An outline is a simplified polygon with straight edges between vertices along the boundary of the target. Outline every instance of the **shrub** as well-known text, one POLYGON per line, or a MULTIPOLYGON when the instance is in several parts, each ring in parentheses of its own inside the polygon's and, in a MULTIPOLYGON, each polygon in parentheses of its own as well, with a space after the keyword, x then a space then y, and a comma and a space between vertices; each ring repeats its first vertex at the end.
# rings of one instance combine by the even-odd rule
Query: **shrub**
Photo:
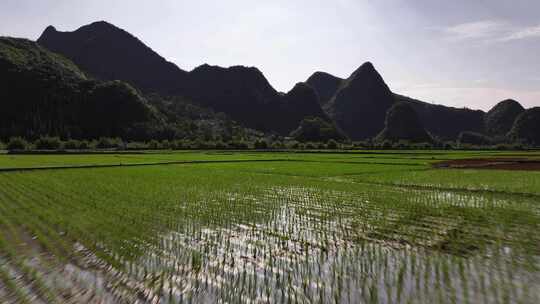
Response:
POLYGON ((196 149, 204 149, 206 148, 206 144, 205 143, 201 138, 197 138, 194 142, 191 143, 191 148, 196 149))
POLYGON ((202 141, 200 144, 199 150, 200 149, 215 149, 215 143, 214 143, 211 141, 202 141))
POLYGON ((170 142, 170 148, 175 150, 179 150, 182 149, 183 145, 182 141, 180 140, 174 140, 170 142))
POLYGON ((286 146, 287 146, 288 149, 299 149, 300 147, 300 143, 297 141, 291 141, 293 142, 288 142, 286 146))
POLYGON ((228 147, 226 143, 220 140, 215 143, 215 148, 218 149, 227 149, 228 147))
POLYGON ((522 144, 516 143, 502 143, 494 146, 495 149, 498 150, 523 150, 524 148, 522 144))
POLYGON ((450 150, 454 149, 455 143, 448 141, 447 141, 442 144, 442 148, 446 150, 450 150))
POLYGON ((268 149, 268 144, 265 139, 260 139, 255 141, 254 146, 255 149, 268 149))
POLYGON ((400 149, 407 149, 411 147, 411 143, 407 140, 400 140, 398 143, 399 150, 400 149))
POLYGON ((36 149, 43 150, 56 150, 60 149, 62 143, 60 139, 57 137, 52 137, 46 136, 44 137, 40 137, 37 141, 36 139, 35 145, 36 149))
POLYGON ((196 145, 196 142, 191 140, 186 140, 184 141, 183 142, 182 149, 194 149, 196 145))
POLYGON ((433 149, 433 144, 426 142, 422 143, 418 143, 413 145, 413 148, 416 149, 424 150, 433 149))
POLYGON ((473 145, 480 146, 491 145, 492 143, 492 139, 482 134, 474 132, 472 132, 466 131, 459 134, 458 141, 460 145, 460 146, 467 145, 473 145))
POLYGON ((338 149, 345 150, 350 150, 354 149, 354 145, 351 143, 345 143, 339 144, 338 142, 338 149))
POLYGON ((309 142, 310 143, 305 144, 305 149, 311 150, 316 149, 316 147, 313 143, 309 142))
POLYGON ((191 140, 186 140, 183 142, 183 146, 182 149, 187 149, 187 150, 191 149, 195 149, 196 145, 196 142, 191 140))
POLYGON ((170 148, 172 149, 179 150, 188 149, 190 148, 190 144, 189 141, 185 140, 175 140, 170 142, 170 148))
POLYGON ((284 148, 284 144, 280 141, 276 141, 272 143, 272 149, 282 149, 284 148))
POLYGON ((333 140, 335 139, 330 139, 327 144, 327 148, 330 149, 338 149, 338 145, 337 141, 333 140))
POLYGON ((170 149, 171 147, 171 143, 167 140, 163 140, 160 145, 161 147, 161 149, 170 149))
POLYGON ((111 138, 103 137, 98 140, 96 144, 96 148, 101 149, 123 148, 124 144, 120 138, 111 138))
POLYGON ((84 141, 80 141, 79 145, 79 149, 83 150, 87 150, 91 148, 91 147, 90 143, 86 140, 82 140, 84 141))
POLYGON ((147 147, 148 149, 155 150, 160 149, 160 143, 156 140, 150 140, 152 141, 148 142, 147 147))
POLYGON ((240 140, 242 141, 234 141, 229 144, 233 149, 247 149, 249 148, 248 144, 244 141, 240 140))
POLYGON ((370 143, 366 141, 356 141, 351 144, 353 144, 353 148, 358 149, 362 149, 371 148, 371 143, 370 143))
POLYGON ((392 147, 392 142, 388 140, 384 140, 380 145, 379 147, 382 149, 391 149, 392 147))
POLYGON ((29 148, 29 144, 28 143, 24 138, 18 137, 13 137, 15 138, 10 138, 6 148, 9 150, 26 150, 29 148))
POLYGON ((142 150, 146 149, 147 146, 146 145, 144 142, 130 142, 126 144, 126 149, 129 150, 142 150))
POLYGON ((79 149, 81 145, 81 142, 77 140, 71 139, 70 139, 64 143, 64 148, 72 150, 79 149))

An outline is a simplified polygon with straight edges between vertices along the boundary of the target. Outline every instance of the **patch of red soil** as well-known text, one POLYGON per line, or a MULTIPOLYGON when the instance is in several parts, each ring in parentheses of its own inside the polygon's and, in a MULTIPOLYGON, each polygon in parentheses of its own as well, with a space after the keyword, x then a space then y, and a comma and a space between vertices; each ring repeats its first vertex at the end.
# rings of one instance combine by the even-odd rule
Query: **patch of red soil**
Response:
POLYGON ((523 158, 490 158, 488 159, 467 159, 451 160, 434 163, 432 167, 439 168, 460 168, 464 169, 466 168, 485 169, 508 170, 540 171, 540 160, 534 160, 523 158))

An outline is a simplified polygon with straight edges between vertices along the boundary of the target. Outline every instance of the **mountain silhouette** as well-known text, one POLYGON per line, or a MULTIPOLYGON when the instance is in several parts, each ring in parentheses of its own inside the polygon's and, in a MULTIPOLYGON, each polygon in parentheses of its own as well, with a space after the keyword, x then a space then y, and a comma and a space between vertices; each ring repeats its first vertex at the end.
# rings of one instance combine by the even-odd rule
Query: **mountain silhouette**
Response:
POLYGON ((464 131, 502 136, 511 129, 518 115, 524 110, 517 102, 504 101, 488 112, 433 104, 393 93, 372 64, 367 62, 361 66, 345 80, 324 72, 316 72, 303 83, 298 83, 288 94, 281 93, 274 89, 260 70, 254 67, 235 66, 227 68, 205 64, 187 72, 166 60, 133 35, 107 22, 99 21, 82 27, 72 32, 62 32, 48 26, 38 40, 39 44, 70 59, 89 76, 103 81, 120 80, 130 84, 145 94, 156 93, 162 96, 180 97, 194 102, 203 107, 224 113, 242 125, 267 132, 287 135, 298 127, 305 118, 318 117, 325 121, 331 121, 352 140, 363 140, 375 137, 384 129, 388 110, 397 102, 406 103, 413 108, 420 122, 431 135, 442 140, 454 140, 464 131))
POLYGON ((260 130, 286 135, 299 126, 303 118, 313 116, 328 119, 326 115, 320 106, 318 95, 312 88, 305 84, 299 83, 292 90, 286 94, 279 93, 272 87, 262 73, 257 68, 251 67, 237 66, 226 68, 204 64, 189 73, 189 85, 180 93, 185 95, 200 104, 228 114, 234 119, 247 126, 260 130))
POLYGON ((384 141, 386 140, 396 142, 400 140, 404 140, 415 143, 430 142, 434 141, 426 131, 413 107, 409 103, 401 102, 396 103, 388 110, 385 122, 385 127, 376 138, 377 141, 384 141))
MULTIPOLYGON (((269 132, 275 132, 285 135, 297 127, 305 116, 313 116, 326 117, 317 100, 308 94, 306 100, 300 103, 307 107, 294 106, 290 101, 292 97, 277 92, 258 69, 253 67, 236 66, 225 68, 206 64, 198 67, 190 72, 183 71, 175 65, 167 61, 131 34, 109 23, 100 21, 82 27, 73 32, 60 32, 49 26, 38 40, 40 44, 71 59, 84 70, 93 76, 104 80, 119 79, 132 84, 146 93, 158 93, 165 96, 173 95, 186 97, 201 105, 226 114, 243 125, 269 132)), ((298 95, 294 99, 298 105, 298 95)))
POLYGON ((395 100, 393 95, 381 76, 369 61, 358 68, 348 79, 344 80, 330 101, 325 106, 325 110, 341 129, 353 140, 360 140, 372 138, 384 128, 384 122, 388 109, 394 104, 395 100))
POLYGON ((172 94, 186 81, 187 73, 159 55, 141 41, 129 33, 105 21, 100 21, 82 27, 72 32, 59 32, 52 26, 47 27, 37 41, 41 45, 52 51, 63 55, 74 62, 85 71, 102 80, 123 80, 146 92, 157 92, 166 95, 172 94))
POLYGON ((509 137, 516 140, 523 141, 530 144, 540 145, 540 107, 535 107, 527 110, 522 113, 517 117, 513 126, 509 133, 509 137))
POLYGON ((264 76, 257 68, 251 67, 237 66, 226 68, 216 66, 212 66, 205 64, 194 69, 189 75, 190 79, 189 84, 183 91, 177 93, 187 96, 197 103, 215 110, 229 114, 232 118, 248 126, 265 131, 271 131, 277 123, 274 116, 278 111, 278 106, 280 99, 278 92, 270 85, 264 76))
POLYGON ((331 140, 342 140, 347 138, 332 122, 326 121, 318 117, 309 117, 302 120, 299 127, 290 134, 296 140, 303 142, 325 142, 331 140))
POLYGON ((518 102, 514 100, 509 99, 500 102, 495 106, 487 113, 485 117, 485 121, 486 133, 493 136, 496 135, 502 136, 508 133, 512 127, 516 119, 519 115, 525 111, 522 105, 518 102))
POLYGON ((319 96, 321 105, 324 107, 333 97, 343 81, 343 79, 324 72, 316 72, 311 76, 310 76, 306 82, 308 84, 315 89, 319 96))
MULTIPOLYGON (((442 139, 449 140, 455 140, 461 132, 465 131, 484 132, 484 120, 485 112, 478 110, 462 109, 428 103, 401 95, 393 93, 394 102, 402 102, 410 104, 416 112, 421 122, 430 133, 442 139)), ((363 107, 377 107, 377 120, 381 120, 374 124, 380 127, 384 120, 381 116, 381 112, 385 113, 393 104, 393 102, 389 104, 390 97, 388 95, 387 85, 383 84, 382 77, 372 68, 370 74, 373 79, 372 83, 377 84, 371 88, 365 87, 357 90, 356 94, 351 94, 345 99, 350 101, 342 110, 346 113, 349 109, 361 112, 363 107), (369 96, 368 90, 378 92, 379 98, 382 102, 373 102, 378 97, 371 97, 372 105, 365 103, 366 98, 361 96, 369 96)), ((333 98, 348 79, 344 80, 324 72, 317 72, 308 79, 308 83, 310 83, 321 96, 327 96, 332 95, 331 99, 333 98), (335 86, 338 81, 340 81, 339 85, 335 86)), ((327 103, 323 102, 327 111, 332 111, 332 107, 327 103)), ((359 115, 358 119, 363 116, 359 115)))
POLYGON ((445 140, 453 140, 457 139, 460 133, 465 131, 469 131, 481 133, 484 131, 484 120, 485 112, 478 110, 473 110, 465 108, 458 108, 428 103, 401 95, 395 94, 396 101, 401 102, 408 102, 415 110, 426 129, 433 135, 445 140))
POLYGON ((311 86, 306 83, 297 83, 287 94, 282 97, 281 106, 281 113, 287 113, 287 116, 282 116, 278 120, 282 122, 283 126, 282 132, 289 132, 298 127, 302 120, 307 117, 315 117, 320 118, 324 121, 328 122, 330 121, 329 117, 325 114, 320 105, 320 101, 319 96, 315 90, 311 86))

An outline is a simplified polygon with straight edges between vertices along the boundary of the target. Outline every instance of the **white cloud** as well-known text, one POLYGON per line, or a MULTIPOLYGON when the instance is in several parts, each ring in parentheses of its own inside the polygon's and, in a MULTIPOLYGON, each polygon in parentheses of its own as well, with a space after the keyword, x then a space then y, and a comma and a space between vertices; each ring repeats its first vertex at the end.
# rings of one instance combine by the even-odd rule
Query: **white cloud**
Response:
POLYGON ((509 41, 525 39, 534 38, 540 38, 540 25, 536 26, 523 28, 516 31, 515 31, 509 35, 500 39, 502 41, 509 41))
POLYGON ((484 42, 506 42, 527 39, 540 38, 540 25, 534 26, 517 26, 505 21, 495 20, 484 20, 482 21, 478 21, 459 24, 449 27, 443 29, 443 32, 448 39, 455 41, 461 41, 466 40, 484 42))
POLYGON ((444 29, 444 31, 449 37, 457 40, 472 39, 484 39, 499 35, 503 32, 508 31, 508 27, 509 25, 503 22, 492 20, 487 20, 483 21, 479 21, 475 22, 464 23, 449 27, 444 29))

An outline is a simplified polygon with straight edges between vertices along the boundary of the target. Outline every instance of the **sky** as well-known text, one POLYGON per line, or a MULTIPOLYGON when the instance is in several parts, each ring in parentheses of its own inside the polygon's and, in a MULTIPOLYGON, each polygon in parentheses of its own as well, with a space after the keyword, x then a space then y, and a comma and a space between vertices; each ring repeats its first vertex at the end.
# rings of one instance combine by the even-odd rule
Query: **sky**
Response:
POLYGON ((305 81, 314 71, 322 71, 345 78, 366 61, 372 62, 394 92, 438 104, 487 110, 502 100, 510 98, 518 100, 526 107, 540 106, 540 0, 307 0, 153 0, 0 0, 0 35, 37 39, 46 26, 53 25, 60 31, 71 31, 91 22, 105 20, 133 34, 161 55, 187 71, 204 63, 223 66, 242 65, 258 67, 277 90, 287 92, 298 82, 305 81))

